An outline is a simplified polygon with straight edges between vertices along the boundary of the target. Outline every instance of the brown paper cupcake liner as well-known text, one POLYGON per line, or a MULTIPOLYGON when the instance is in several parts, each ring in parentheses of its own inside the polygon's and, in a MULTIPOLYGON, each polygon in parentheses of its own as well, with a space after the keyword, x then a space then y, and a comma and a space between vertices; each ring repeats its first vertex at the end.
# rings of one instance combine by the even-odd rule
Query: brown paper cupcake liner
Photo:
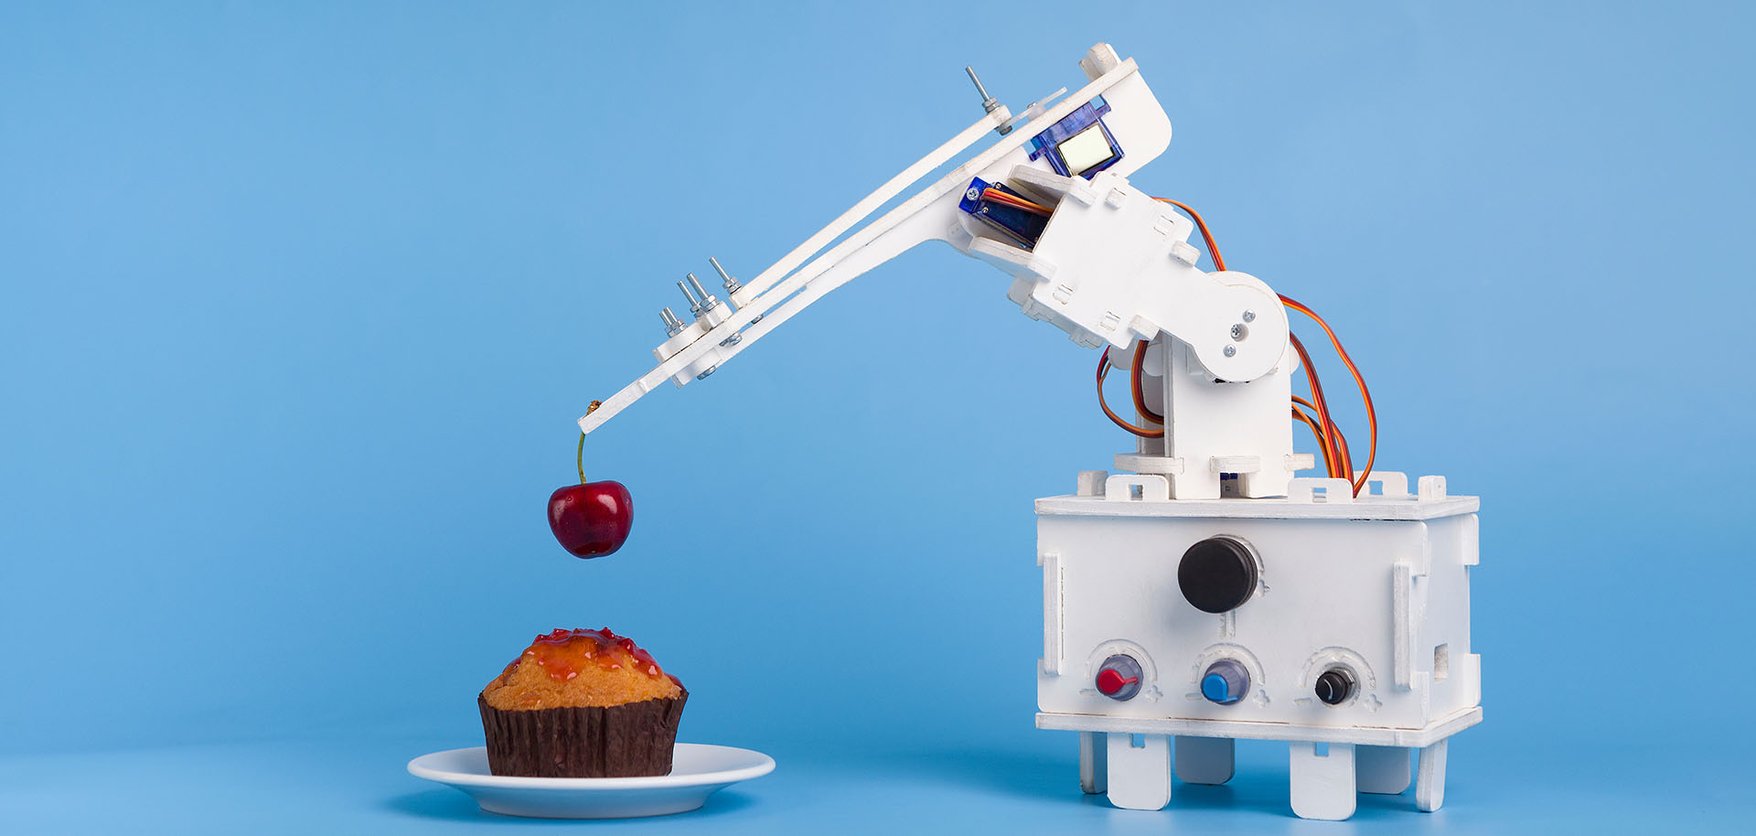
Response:
POLYGON ((688 695, 685 689, 677 698, 648 700, 609 707, 559 708, 505 711, 493 708, 478 694, 478 705, 483 721, 490 772, 495 775, 534 777, 625 777, 669 775, 679 720, 688 695))

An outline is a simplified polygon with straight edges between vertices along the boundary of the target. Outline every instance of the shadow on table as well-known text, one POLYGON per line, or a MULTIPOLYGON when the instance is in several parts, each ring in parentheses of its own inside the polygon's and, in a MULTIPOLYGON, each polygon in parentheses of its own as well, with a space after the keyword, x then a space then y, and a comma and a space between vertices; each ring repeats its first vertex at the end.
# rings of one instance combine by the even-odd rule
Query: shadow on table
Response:
MULTIPOLYGON (((390 797, 384 803, 384 807, 394 812, 427 819, 458 821, 526 822, 532 826, 555 825, 578 825, 580 820, 533 818, 504 815, 482 811, 468 796, 454 790, 437 788, 390 797)), ((733 790, 723 790, 713 794, 700 810, 679 814, 693 819, 735 813, 755 803, 749 797, 733 790)))
MULTIPOLYGON (((976 748, 902 751, 863 754, 846 766, 896 780, 941 782, 975 791, 1051 805, 1076 805, 1114 810, 1102 794, 1086 795, 1079 786, 1077 761, 1073 754, 976 748)), ((1235 777, 1224 785, 1200 785, 1174 781, 1171 809, 1182 811, 1223 811, 1268 814, 1294 824, 1301 821, 1291 813, 1287 769, 1278 757, 1255 757, 1240 761, 1235 777)), ((1412 789, 1401 795, 1359 795, 1356 820, 1372 820, 1388 816, 1417 815, 1408 824, 1424 824, 1427 817, 1414 811, 1412 789)))

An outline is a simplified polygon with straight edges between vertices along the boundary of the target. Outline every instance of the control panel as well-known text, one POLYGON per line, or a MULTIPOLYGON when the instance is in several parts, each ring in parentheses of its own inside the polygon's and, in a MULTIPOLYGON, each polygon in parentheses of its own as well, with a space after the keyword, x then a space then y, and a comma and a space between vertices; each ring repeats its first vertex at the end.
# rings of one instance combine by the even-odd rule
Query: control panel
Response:
POLYGON ((1142 499, 1149 491, 1039 499, 1039 558, 1044 567, 1045 647, 1038 679, 1041 712, 1156 720, 1252 722, 1311 727, 1424 728, 1479 703, 1479 661, 1470 648, 1467 577, 1477 558, 1475 499, 1363 496, 1350 503, 1267 499, 1195 501, 1142 499))

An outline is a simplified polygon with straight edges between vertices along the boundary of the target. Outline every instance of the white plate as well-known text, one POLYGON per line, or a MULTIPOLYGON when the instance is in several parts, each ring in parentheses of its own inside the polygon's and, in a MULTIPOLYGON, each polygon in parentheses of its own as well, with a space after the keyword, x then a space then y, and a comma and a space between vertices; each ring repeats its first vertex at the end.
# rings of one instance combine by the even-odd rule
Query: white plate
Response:
POLYGON ((642 817, 679 813, 699 809, 711 794, 731 784, 763 776, 774 770, 775 760, 760 752, 718 745, 676 743, 671 774, 664 776, 607 778, 554 778, 495 776, 489 772, 485 747, 462 748, 427 754, 410 761, 407 768, 411 775, 451 786, 473 797, 484 811, 514 816, 585 819, 642 817))

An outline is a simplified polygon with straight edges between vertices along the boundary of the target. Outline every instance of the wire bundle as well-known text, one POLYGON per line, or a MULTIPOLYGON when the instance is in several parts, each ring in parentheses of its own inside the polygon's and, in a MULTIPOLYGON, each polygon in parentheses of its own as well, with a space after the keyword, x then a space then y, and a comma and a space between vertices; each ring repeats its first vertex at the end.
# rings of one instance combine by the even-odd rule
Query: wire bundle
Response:
MULTIPOLYGON (((1348 479, 1356 496, 1361 492, 1370 476, 1375 461, 1378 427, 1374 405, 1365 380, 1332 328, 1313 309, 1285 295, 1280 295, 1281 304, 1311 318, 1327 335, 1339 359, 1351 374, 1361 394, 1370 430, 1369 451, 1363 468, 1356 474, 1349 445, 1334 419, 1323 391, 1319 375, 1304 345, 1289 329, 1289 339, 1299 357, 1310 387, 1310 400, 1294 395, 1290 405, 1292 417, 1311 429, 1322 453, 1328 477, 1348 479)), ((1135 435, 1148 438, 1164 437, 1163 417, 1146 407, 1142 382, 1146 340, 1135 344, 1130 376, 1133 402, 1137 412, 1144 421, 1157 427, 1134 425, 1116 414, 1105 399, 1103 386, 1111 366, 1108 346, 1100 357, 1096 377, 1099 405, 1114 424, 1135 435)), ((1166 198, 1154 198, 1186 212, 1197 226, 1216 269, 1226 271, 1225 262, 1205 221, 1195 210, 1182 202, 1166 198)))
POLYGON ((1045 217, 1050 217, 1054 213, 1051 208, 1031 201, 1017 195, 990 186, 984 189, 981 194, 983 200, 1008 206, 1045 217))

